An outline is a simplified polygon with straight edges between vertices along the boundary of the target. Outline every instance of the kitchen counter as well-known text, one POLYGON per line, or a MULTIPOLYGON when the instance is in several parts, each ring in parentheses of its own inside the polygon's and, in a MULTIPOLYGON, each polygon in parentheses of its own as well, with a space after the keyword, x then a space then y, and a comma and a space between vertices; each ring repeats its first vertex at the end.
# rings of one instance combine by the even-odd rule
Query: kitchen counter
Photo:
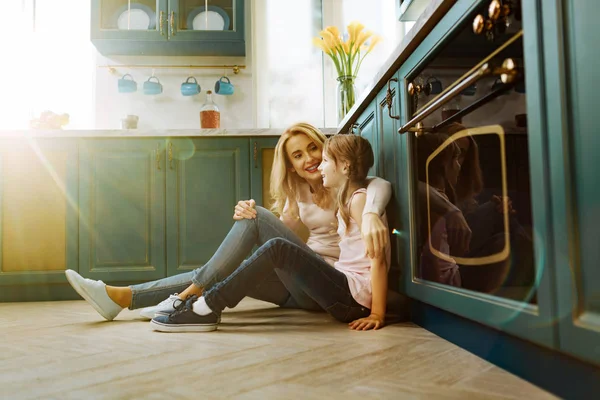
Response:
POLYGON ((371 81, 365 88, 360 96, 352 108, 338 126, 338 132, 347 132, 352 122, 354 122, 387 83, 394 73, 407 59, 441 19, 451 7, 455 4, 457 0, 431 0, 430 4, 425 9, 412 28, 406 35, 401 42, 382 65, 371 81))
MULTIPOLYGON (((102 138, 107 138, 124 137, 128 138, 151 137, 245 137, 268 136, 279 136, 284 132, 285 128, 273 129, 267 129, 252 128, 248 129, 146 129, 124 130, 120 129, 110 130, 14 130, 0 131, 0 138, 36 137, 45 138, 59 137, 64 138, 83 138, 87 137, 102 138)), ((337 128, 321 128, 321 131, 326 134, 334 134, 338 131, 337 128)))

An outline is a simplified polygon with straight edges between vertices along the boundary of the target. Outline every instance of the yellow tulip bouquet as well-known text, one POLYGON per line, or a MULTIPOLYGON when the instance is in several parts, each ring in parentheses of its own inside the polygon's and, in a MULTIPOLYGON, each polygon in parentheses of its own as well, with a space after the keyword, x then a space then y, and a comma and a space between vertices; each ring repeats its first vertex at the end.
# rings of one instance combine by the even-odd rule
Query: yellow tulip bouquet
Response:
POLYGON ((338 121, 341 121, 354 104, 356 99, 356 92, 354 83, 363 60, 382 39, 380 36, 376 35, 371 31, 363 31, 364 25, 357 21, 353 21, 347 26, 348 32, 347 38, 345 42, 337 27, 333 26, 329 26, 320 32, 320 36, 313 38, 313 44, 319 48, 332 59, 337 71, 338 77, 338 121))

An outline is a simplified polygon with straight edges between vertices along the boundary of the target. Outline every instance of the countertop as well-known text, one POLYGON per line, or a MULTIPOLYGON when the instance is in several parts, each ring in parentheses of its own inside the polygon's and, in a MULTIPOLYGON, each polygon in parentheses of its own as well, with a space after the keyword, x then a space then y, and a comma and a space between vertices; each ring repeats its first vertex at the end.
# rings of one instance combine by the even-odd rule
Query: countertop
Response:
POLYGON ((396 72, 452 6, 456 3, 457 0, 432 0, 418 19, 415 24, 388 58, 382 65, 371 81, 365 88, 355 104, 338 126, 338 132, 347 132, 352 124, 367 107, 392 76, 396 72))
MULTIPOLYGON (((284 132, 285 128, 275 129, 264 129, 253 128, 249 129, 157 129, 153 130, 143 129, 124 130, 120 129, 110 130, 12 130, 0 131, 0 138, 38 137, 41 138, 84 138, 88 137, 99 138, 128 138, 151 137, 245 137, 268 136, 279 136, 284 132)), ((321 128, 321 131, 326 134, 335 134, 338 128, 321 128)))

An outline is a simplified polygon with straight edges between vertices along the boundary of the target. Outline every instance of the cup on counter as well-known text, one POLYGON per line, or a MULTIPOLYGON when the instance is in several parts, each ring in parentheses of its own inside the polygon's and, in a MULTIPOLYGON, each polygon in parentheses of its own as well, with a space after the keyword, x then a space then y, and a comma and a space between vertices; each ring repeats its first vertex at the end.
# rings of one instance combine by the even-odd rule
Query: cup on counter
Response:
POLYGON ((181 94, 184 96, 191 96, 199 94, 201 92, 201 88, 199 84, 197 82, 196 78, 195 78, 191 76, 187 78, 185 82, 181 84, 181 94), (190 80, 194 80, 191 83, 190 80))
POLYGON ((119 93, 129 93, 136 92, 137 90, 137 84, 133 78, 130 74, 124 74, 123 77, 118 80, 118 89, 119 93), (125 78, 129 77, 129 79, 125 78))
POLYGON ((228 77, 224 76, 223 75, 215 84, 215 85, 214 89, 216 94, 223 95, 232 95, 234 92, 234 87, 231 83, 228 77))
POLYGON ((153 76, 151 76, 145 83, 144 81, 143 88, 144 94, 149 95, 156 95, 162 93, 163 89, 162 85, 157 77, 153 76), (155 79, 156 81, 152 81, 152 79, 155 79))
POLYGON ((137 129, 137 125, 138 123, 139 117, 135 115, 127 115, 125 119, 121 119, 121 129, 137 129))

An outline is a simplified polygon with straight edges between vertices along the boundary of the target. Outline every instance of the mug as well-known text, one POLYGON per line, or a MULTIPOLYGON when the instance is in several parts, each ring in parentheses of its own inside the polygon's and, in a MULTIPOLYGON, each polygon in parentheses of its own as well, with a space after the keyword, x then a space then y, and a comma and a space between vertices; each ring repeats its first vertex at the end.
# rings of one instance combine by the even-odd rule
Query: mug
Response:
POLYGON ((137 84, 133 79, 133 77, 129 74, 125 74, 123 77, 118 80, 118 89, 119 93, 131 93, 137 91, 137 84), (131 79, 126 79, 126 77, 128 77, 131 79))
POLYGON ((435 77, 431 77, 427 79, 426 84, 428 87, 429 94, 438 94, 442 92, 442 83, 435 77))
POLYGON ((184 96, 191 96, 199 94, 201 92, 201 88, 200 86, 195 78, 191 76, 187 78, 185 82, 181 84, 181 94, 184 96), (193 79, 193 82, 190 82, 190 79, 193 79))
POLYGON ((162 93, 163 88, 160 82, 157 77, 153 76, 151 76, 145 83, 144 81, 143 88, 144 94, 149 95, 156 95, 162 93), (151 79, 156 79, 156 82, 152 82, 151 79))
POLYGON ((464 89, 461 93, 461 95, 467 96, 471 96, 475 95, 477 88, 476 84, 474 84, 464 89))
POLYGON ((230 82, 229 78, 224 76, 223 75, 215 84, 215 88, 214 86, 215 93, 219 94, 220 95, 232 95, 234 92, 234 87, 230 82))

